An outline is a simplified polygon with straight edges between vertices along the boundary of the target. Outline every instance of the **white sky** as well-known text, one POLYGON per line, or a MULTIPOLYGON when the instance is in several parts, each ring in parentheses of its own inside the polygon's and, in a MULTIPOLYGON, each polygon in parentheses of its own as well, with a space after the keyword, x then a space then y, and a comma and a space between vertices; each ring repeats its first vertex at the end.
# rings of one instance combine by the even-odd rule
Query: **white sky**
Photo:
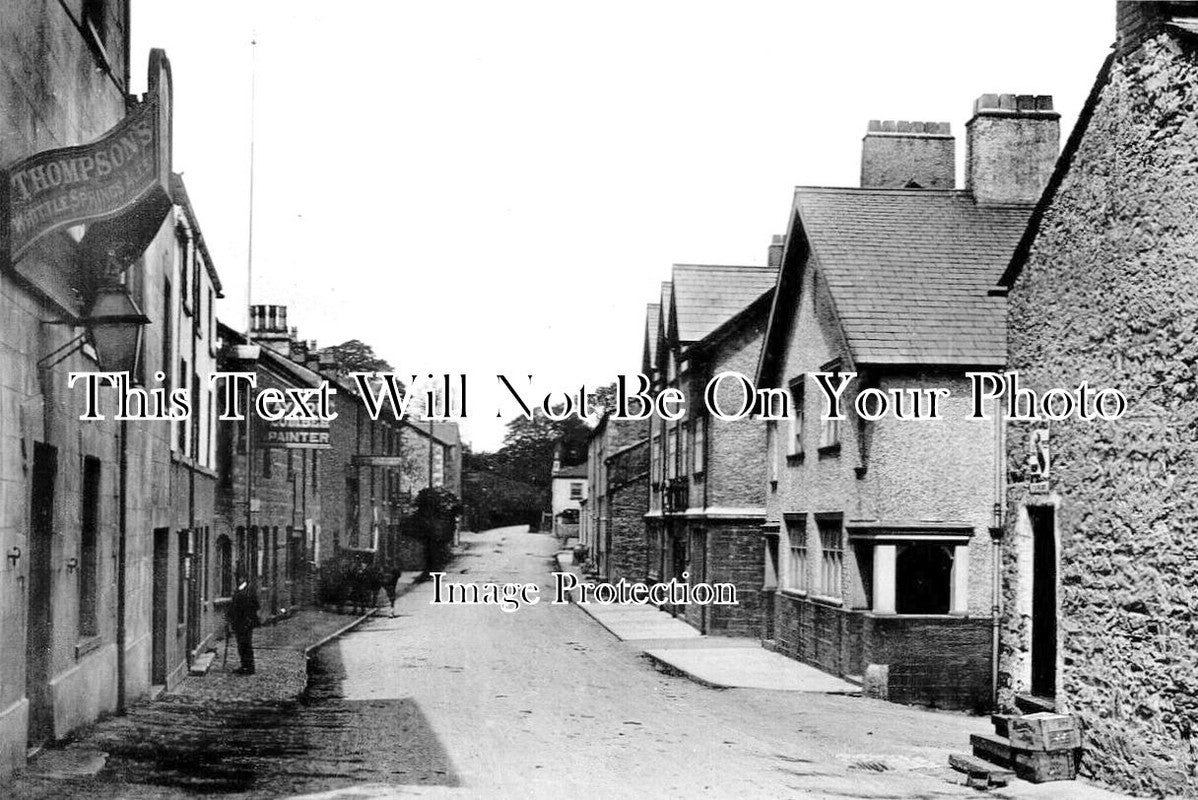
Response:
MULTIPOLYGON (((253 301, 286 305, 300 336, 327 345, 359 337, 403 372, 469 372, 471 390, 489 388, 496 374, 533 375, 543 389, 601 384, 639 369, 645 304, 655 300, 673 262, 763 264, 771 234, 784 232, 793 185, 858 185, 861 141, 869 118, 951 121, 961 156, 972 99, 987 92, 1053 94, 1066 138, 1114 35, 1114 2, 740 2, 366 2, 135 0, 133 6, 134 90, 144 91, 147 50, 162 46, 172 60, 175 94, 175 169, 183 174, 226 291, 220 316, 240 329, 245 318, 251 39, 257 33, 257 123, 253 301)), ((504 427, 477 398, 463 432, 478 451, 498 448, 504 427)))

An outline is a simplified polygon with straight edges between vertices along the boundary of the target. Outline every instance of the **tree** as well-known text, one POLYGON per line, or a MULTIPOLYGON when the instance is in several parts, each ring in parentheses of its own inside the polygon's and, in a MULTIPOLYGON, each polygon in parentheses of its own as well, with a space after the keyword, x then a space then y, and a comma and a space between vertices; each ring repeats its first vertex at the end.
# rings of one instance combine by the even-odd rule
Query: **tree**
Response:
POLYGON ((394 369, 387 361, 376 354, 371 346, 357 339, 352 339, 337 345, 324 348, 319 352, 332 356, 341 372, 390 372, 394 369))
POLYGON ((497 466, 497 471, 511 478, 537 486, 545 487, 550 485, 555 450, 560 446, 563 466, 580 463, 586 459, 586 444, 590 429, 584 422, 572 416, 560 421, 552 420, 537 410, 531 420, 521 416, 508 423, 503 446, 499 452, 503 455, 502 464, 497 466))

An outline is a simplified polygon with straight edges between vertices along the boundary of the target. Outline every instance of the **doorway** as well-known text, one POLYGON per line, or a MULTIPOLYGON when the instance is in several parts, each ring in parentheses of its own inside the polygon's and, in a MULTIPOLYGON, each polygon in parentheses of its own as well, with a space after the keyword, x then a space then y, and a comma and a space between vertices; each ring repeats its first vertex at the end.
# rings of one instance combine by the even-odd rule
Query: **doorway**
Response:
POLYGON ((56 447, 35 442, 32 474, 29 539, 27 632, 26 641, 26 694, 28 701, 28 746, 37 747, 53 737, 53 708, 49 686, 53 637, 51 555, 57 462, 56 447))
POLYGON ((1032 694, 1038 697, 1055 698, 1057 642, 1057 552, 1055 526, 1055 508, 1047 506, 1028 507, 1033 537, 1031 663, 1032 667, 1031 684, 1032 694))
POLYGON ((169 528, 156 528, 153 532, 152 617, 152 659, 151 684, 158 686, 165 686, 167 676, 167 634, 170 533, 169 528))

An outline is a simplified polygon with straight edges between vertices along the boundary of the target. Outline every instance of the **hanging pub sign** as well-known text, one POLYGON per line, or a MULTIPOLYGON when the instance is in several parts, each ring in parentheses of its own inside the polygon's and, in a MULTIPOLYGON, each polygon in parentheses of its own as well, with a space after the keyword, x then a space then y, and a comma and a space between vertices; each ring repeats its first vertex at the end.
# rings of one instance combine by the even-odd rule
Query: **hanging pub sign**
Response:
POLYGON ((0 178, 0 256, 2 263, 60 302, 71 300, 70 291, 85 295, 94 285, 100 271, 120 272, 140 256, 157 233, 170 210, 171 140, 172 105, 170 67, 164 51, 155 49, 150 54, 148 90, 143 99, 132 106, 122 121, 92 143, 40 152, 5 168, 0 178), (78 226, 86 226, 78 246, 74 248, 54 234, 78 226))

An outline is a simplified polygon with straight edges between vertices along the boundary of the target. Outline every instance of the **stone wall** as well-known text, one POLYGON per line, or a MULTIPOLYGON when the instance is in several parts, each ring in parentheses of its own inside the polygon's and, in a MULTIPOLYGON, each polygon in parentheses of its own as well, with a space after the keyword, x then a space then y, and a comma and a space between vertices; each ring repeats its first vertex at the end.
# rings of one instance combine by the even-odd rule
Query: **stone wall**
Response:
MULTIPOLYGON (((1059 556, 1057 703, 1061 710, 1079 714, 1085 729, 1084 773, 1138 794, 1195 796, 1198 763, 1192 732, 1198 712, 1198 631, 1194 615, 1198 546, 1192 525, 1198 493, 1198 458, 1193 433, 1198 423, 1198 262, 1198 170, 1198 60, 1193 39, 1162 34, 1115 62, 1089 123, 1010 294, 1010 362, 1031 388, 1074 387, 1078 381, 1120 388, 1130 400, 1129 416, 1114 423, 1068 421, 1049 425, 1051 461, 1047 502, 1056 505, 1059 556)), ((1006 705, 1029 684, 1025 656, 1031 639, 1025 604, 1031 575, 1021 560, 1026 485, 1012 486, 1004 568, 1001 700, 1006 705)), ((1011 427, 1009 465, 1017 477, 1025 472, 1027 426, 1011 427)))

